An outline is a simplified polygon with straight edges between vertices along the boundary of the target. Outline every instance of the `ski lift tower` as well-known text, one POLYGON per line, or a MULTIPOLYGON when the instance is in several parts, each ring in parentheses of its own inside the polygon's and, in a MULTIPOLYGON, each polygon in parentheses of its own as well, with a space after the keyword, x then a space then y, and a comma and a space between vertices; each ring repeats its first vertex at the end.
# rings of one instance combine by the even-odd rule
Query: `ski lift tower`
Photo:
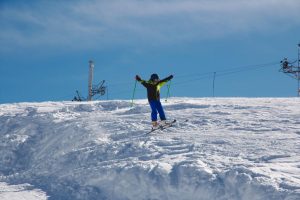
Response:
POLYGON ((300 42, 298 45, 298 57, 297 61, 290 62, 287 58, 284 58, 281 62, 281 67, 280 71, 293 78, 297 80, 297 96, 300 97, 300 42), (297 66, 296 66, 293 64, 297 62, 297 66))
POLYGON ((298 83, 298 97, 300 97, 300 41, 298 44, 298 71, 297 75, 298 83))
POLYGON ((92 89, 94 88, 92 88, 93 76, 94 64, 92 60, 90 60, 89 63, 89 72, 88 87, 88 96, 87 100, 90 101, 92 100, 93 93, 92 89))
POLYGON ((76 91, 76 95, 73 99, 72 101, 83 101, 87 100, 88 101, 92 101, 92 98, 96 95, 101 96, 105 95, 107 88, 104 84, 105 82, 105 80, 102 80, 99 84, 95 85, 93 85, 93 80, 94 66, 94 62, 90 60, 89 63, 89 69, 88 86, 88 94, 87 98, 82 97, 78 91, 76 91))

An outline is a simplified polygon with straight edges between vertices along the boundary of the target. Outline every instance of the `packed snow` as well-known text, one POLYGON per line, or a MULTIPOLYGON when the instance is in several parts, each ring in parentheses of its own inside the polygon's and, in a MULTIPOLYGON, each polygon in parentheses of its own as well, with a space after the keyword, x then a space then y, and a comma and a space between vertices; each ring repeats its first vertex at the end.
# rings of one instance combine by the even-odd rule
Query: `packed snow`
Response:
POLYGON ((33 189, 32 190, 32 186, 28 184, 16 185, 9 185, 5 183, 0 182, 0 199, 3 200, 42 200, 47 199, 45 192, 39 190, 33 189))
POLYGON ((170 128, 146 134, 151 128, 150 109, 146 100, 136 100, 133 107, 130 101, 121 100, 85 102, 53 102, 4 104, 0 105, 0 199, 53 200, 97 200, 102 199, 125 200, 161 200, 268 200, 300 200, 300 98, 170 98, 168 102, 162 101, 168 119, 177 119, 176 123, 170 128))

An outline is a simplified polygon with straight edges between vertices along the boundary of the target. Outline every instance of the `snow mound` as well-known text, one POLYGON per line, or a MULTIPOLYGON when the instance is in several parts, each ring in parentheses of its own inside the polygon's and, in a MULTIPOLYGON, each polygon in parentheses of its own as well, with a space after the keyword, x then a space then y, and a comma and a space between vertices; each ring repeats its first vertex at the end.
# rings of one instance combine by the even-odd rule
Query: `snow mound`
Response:
POLYGON ((28 184, 16 185, 8 185, 5 183, 0 182, 0 199, 3 200, 43 200, 47 199, 47 197, 45 193, 40 190, 32 189, 31 190, 32 186, 28 184))
POLYGON ((132 108, 131 101, 59 102, 4 104, 0 106, 0 199, 33 199, 74 200, 113 199, 120 200, 161 199, 165 200, 184 199, 256 200, 277 199, 295 200, 300 198, 300 100, 296 98, 201 98, 197 99, 185 98, 171 98, 168 103, 163 103, 168 119, 177 119, 176 125, 167 129, 146 134, 150 129, 150 109, 146 100, 137 100, 132 108))

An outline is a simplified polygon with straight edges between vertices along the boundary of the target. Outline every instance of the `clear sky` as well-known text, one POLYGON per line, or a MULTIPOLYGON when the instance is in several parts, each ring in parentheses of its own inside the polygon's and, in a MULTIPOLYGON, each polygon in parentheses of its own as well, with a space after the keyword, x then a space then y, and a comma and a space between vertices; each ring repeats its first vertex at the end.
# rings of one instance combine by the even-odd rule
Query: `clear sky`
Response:
MULTIPOLYGON (((95 63, 94 85, 104 79, 108 88, 108 95, 99 99, 131 99, 134 86, 134 77, 137 73, 146 80, 153 73, 157 73, 162 78, 171 74, 175 75, 170 88, 170 96, 204 97, 212 96, 213 75, 216 71, 215 84, 215 97, 285 97, 296 96, 297 81, 279 72, 279 61, 286 57, 296 61, 298 54, 298 44, 300 40, 300 0, 161 0, 93 0, 89 1, 79 0, 32 0, 28 1, 0 0, 0 103, 32 101, 50 101, 71 100, 78 89, 85 98, 87 96, 88 62, 91 58, 95 63)), ((146 93, 142 86, 138 84, 135 98, 146 98, 146 93)), ((166 86, 162 91, 162 97, 166 97, 166 86)))

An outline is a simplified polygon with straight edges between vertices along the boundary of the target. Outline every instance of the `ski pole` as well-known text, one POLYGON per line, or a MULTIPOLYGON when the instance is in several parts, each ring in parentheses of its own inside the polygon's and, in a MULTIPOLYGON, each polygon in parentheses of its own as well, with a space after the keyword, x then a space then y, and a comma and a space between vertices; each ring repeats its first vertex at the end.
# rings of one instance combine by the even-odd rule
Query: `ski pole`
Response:
POLYGON ((168 85, 167 96, 165 101, 166 103, 169 96, 170 98, 170 91, 171 81, 170 79, 170 83, 168 85))
POLYGON ((133 103, 136 89, 137 81, 136 79, 135 83, 132 97, 131 108, 133 105, 133 103))

